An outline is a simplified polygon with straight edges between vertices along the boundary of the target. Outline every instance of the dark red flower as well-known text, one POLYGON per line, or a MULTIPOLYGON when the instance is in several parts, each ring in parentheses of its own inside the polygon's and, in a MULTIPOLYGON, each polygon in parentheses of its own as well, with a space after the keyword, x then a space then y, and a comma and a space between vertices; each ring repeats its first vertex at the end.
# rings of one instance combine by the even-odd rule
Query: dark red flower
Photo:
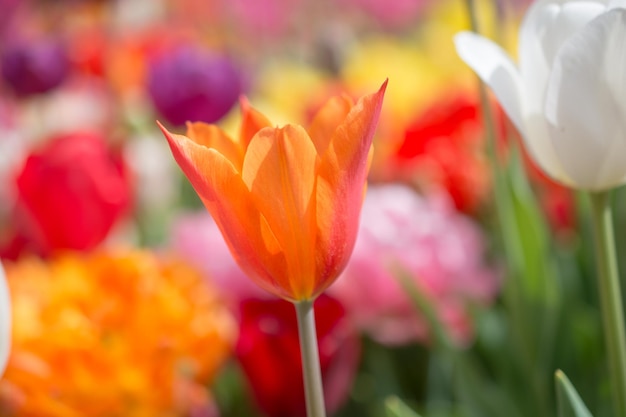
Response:
MULTIPOLYGON (((252 392, 260 409, 270 417, 302 417, 306 415, 297 323, 294 306, 289 302, 281 300, 263 300, 255 299, 242 302, 240 334, 236 349, 236 355, 248 379, 252 392)), ((347 397, 357 368, 360 354, 360 343, 357 335, 347 323, 343 306, 335 299, 322 294, 315 302, 315 314, 326 406, 329 413, 335 412, 347 397)))
POLYGON ((122 162, 121 156, 114 153, 108 148, 103 137, 95 133, 73 133, 54 138, 47 142, 45 146, 29 156, 17 178, 18 203, 16 209, 16 218, 18 233, 23 241, 26 236, 27 247, 41 254, 45 254, 58 249, 88 250, 102 242, 118 219, 129 209, 132 193, 128 174, 122 162))

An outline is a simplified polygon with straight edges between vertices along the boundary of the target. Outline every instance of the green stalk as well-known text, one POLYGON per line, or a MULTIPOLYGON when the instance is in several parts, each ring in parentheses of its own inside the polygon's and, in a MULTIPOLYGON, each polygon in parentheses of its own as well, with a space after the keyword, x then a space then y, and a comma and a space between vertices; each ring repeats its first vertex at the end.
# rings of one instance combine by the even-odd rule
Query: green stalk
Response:
POLYGON ((313 300, 307 300, 294 303, 297 316, 302 361, 302 365, 307 413, 307 417, 326 417, 320 365, 318 348, 313 304, 313 300))
POLYGON ((626 417, 626 341, 621 293, 615 247, 610 199, 610 191, 590 193, 597 260, 599 293, 606 346, 608 353, 608 363, 611 382, 614 411, 614 415, 618 417, 626 417))
MULTIPOLYGON (((535 324, 526 312, 532 307, 526 297, 528 291, 524 286, 523 280, 529 270, 525 267, 527 258, 524 254, 524 244, 519 235, 520 219, 516 213, 511 180, 513 174, 500 164, 497 153, 497 130, 493 107, 489 99, 487 85, 477 76, 480 105, 487 140, 486 151, 494 184, 495 210, 496 223, 500 226, 505 257, 510 264, 513 272, 513 277, 507 283, 503 291, 504 301, 511 318, 513 343, 518 346, 521 353, 521 365, 526 372, 526 382, 530 388, 529 393, 534 400, 532 404, 537 415, 548 415, 550 408, 548 396, 549 390, 548 385, 549 379, 545 378, 543 370, 551 349, 544 349, 545 354, 541 359, 537 353, 542 351, 535 341, 549 341, 545 335, 553 335, 554 312, 548 311, 544 302, 541 307, 546 313, 542 334, 538 337, 535 324)), ((464 0, 471 30, 478 35, 482 32, 477 14, 476 0, 464 0)), ((497 27, 496 36, 502 38, 502 27, 497 27)), ((493 7, 498 8, 497 1, 493 0, 493 7)), ((501 16, 496 22, 503 21, 505 17, 501 16)), ((551 282, 545 279, 546 285, 551 282)), ((506 130, 511 129, 510 124, 506 130)))

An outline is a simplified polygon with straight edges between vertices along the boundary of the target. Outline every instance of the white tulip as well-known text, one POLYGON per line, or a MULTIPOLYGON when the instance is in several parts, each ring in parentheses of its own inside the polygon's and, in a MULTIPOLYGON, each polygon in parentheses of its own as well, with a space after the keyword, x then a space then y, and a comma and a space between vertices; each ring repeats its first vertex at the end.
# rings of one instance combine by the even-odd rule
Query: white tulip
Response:
POLYGON ((454 38, 458 54, 493 91, 507 114, 520 132, 530 153, 539 166, 550 176, 568 186, 581 189, 597 191, 610 189, 626 182, 626 1, 553 1, 538 1, 531 6, 522 23, 519 36, 519 65, 515 65, 511 58, 497 45, 488 39, 469 32, 460 33, 454 38))
POLYGON ((0 262, 0 377, 2 376, 8 360, 11 344, 11 308, 9 290, 7 285, 3 267, 0 262))

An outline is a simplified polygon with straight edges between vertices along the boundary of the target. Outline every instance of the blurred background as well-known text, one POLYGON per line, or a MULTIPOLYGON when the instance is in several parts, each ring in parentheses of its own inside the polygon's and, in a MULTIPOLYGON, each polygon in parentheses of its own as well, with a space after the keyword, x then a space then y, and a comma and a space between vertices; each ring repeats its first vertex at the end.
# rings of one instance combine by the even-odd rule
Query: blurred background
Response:
MULTIPOLYGON (((477 79, 455 54, 452 38, 457 31, 471 29, 467 4, 475 3, 477 28, 514 54, 517 28, 529 1, 393 0, 0 0, 0 258, 5 266, 13 302, 12 350, 7 370, 0 381, 0 416, 300 417, 305 415, 295 314, 290 304, 271 298, 249 282, 234 263, 214 223, 173 160, 155 120, 182 134, 187 120, 216 123, 236 135, 242 95, 277 124, 291 122, 306 125, 327 98, 344 92, 356 98, 375 91, 387 77, 389 85, 375 140, 375 154, 356 247, 345 273, 316 304, 321 361, 328 411, 331 416, 519 416, 555 416, 554 370, 563 368, 596 416, 605 416, 609 396, 586 201, 543 176, 527 159, 514 129, 489 95, 482 111, 477 79)), ((616 195, 618 250, 624 255, 624 200, 622 191, 616 195)))

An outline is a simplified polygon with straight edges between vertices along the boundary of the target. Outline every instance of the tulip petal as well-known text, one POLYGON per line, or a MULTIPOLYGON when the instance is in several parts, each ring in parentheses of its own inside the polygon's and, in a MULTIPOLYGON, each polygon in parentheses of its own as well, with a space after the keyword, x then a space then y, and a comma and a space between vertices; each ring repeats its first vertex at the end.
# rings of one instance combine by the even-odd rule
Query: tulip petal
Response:
POLYGON ((522 122, 521 101, 521 80, 514 64, 503 49, 488 39, 470 32, 463 32, 456 35, 454 40, 457 51, 462 60, 472 68, 477 74, 494 92, 508 116, 520 132, 524 133, 524 127, 522 122))
POLYGON ((377 93, 362 97, 351 110, 342 124, 338 126, 321 160, 317 185, 317 199, 316 203, 318 235, 316 259, 318 281, 315 294, 322 292, 343 269, 352 251, 358 228, 358 221, 363 199, 363 192, 366 181, 369 157, 374 133, 381 109, 387 82, 386 80, 377 93))
POLYGON ((325 152, 331 140, 333 135, 337 128, 345 119, 354 104, 353 100, 347 95, 332 97, 315 115, 311 124, 307 130, 316 147, 318 154, 321 155, 325 152))
POLYGON ((187 137, 199 145, 209 148, 213 148, 221 154, 232 163, 235 168, 240 172, 243 162, 243 150, 239 144, 234 141, 217 126, 199 122, 193 123, 187 122, 187 137))
POLYGON ((565 42, 556 57, 546 96, 545 114, 550 126, 550 135, 558 155, 566 172, 580 188, 599 190, 613 187, 623 182, 626 172, 626 86, 626 9, 613 9, 599 16, 565 42))
MULTIPOLYGON (((457 35, 455 39, 457 50, 462 59, 476 71, 480 78, 491 87, 508 116, 520 132, 530 153, 541 168, 552 177, 564 183, 571 182, 564 174, 551 143, 548 139, 547 128, 541 112, 541 106, 536 104, 538 90, 528 87, 526 78, 522 83, 522 78, 512 62, 503 50, 497 45, 485 38, 468 32, 464 32, 457 35)), ((542 62, 538 62, 537 67, 532 75, 537 77, 532 82, 539 83, 548 81, 540 81, 547 76, 547 67, 541 68, 542 62)))
POLYGON ((239 141, 245 153, 245 151, 255 134, 265 127, 272 127, 271 123, 262 113, 251 107, 246 98, 242 97, 240 100, 240 104, 242 116, 241 125, 239 135, 239 141))
POLYGON ((316 175, 318 158, 316 150, 306 131, 301 126, 287 125, 282 128, 265 128, 258 132, 249 144, 244 163, 242 177, 250 192, 255 205, 263 215, 291 263, 289 267, 289 277, 295 300, 310 298, 312 292, 315 270, 314 246, 316 231, 315 196, 316 175))
POLYGON ((233 256, 248 276, 264 289, 280 297, 287 297, 291 295, 285 293, 287 282, 277 281, 287 276, 287 265, 283 251, 268 225, 253 202, 249 190, 232 163, 217 151, 200 145, 181 135, 172 134, 161 126, 176 160, 218 225, 233 256))
POLYGON ((605 10, 605 6, 596 2, 572 2, 563 4, 553 1, 538 1, 531 6, 522 23, 519 40, 520 70, 521 77, 526 88, 525 93, 527 98, 524 111, 528 115, 539 115, 542 111, 548 78, 554 57, 562 44, 568 37, 579 30, 587 23, 605 10))
POLYGON ((519 40, 519 52, 520 60, 519 71, 523 93, 522 116, 525 125, 522 134, 527 149, 540 168, 551 177, 570 186, 572 182, 565 173, 549 138, 548 128, 543 113, 543 106, 551 63, 547 61, 543 46, 546 32, 547 32, 551 21, 555 19, 561 9, 558 3, 551 1, 540 0, 531 5, 521 25, 519 40))
POLYGON ((547 63, 551 65, 562 44, 571 36, 580 30, 593 19, 598 16, 606 10, 605 5, 595 2, 584 2, 573 2, 565 3, 560 6, 554 5, 545 9, 547 12, 545 16, 545 21, 546 27, 542 28, 536 28, 541 31, 537 35, 537 38, 541 43, 544 56, 547 63))
POLYGON ((550 70, 550 63, 546 60, 546 56, 543 51, 542 35, 546 32, 550 22, 558 12, 559 6, 550 1, 539 1, 531 5, 522 23, 519 38, 519 59, 520 63, 519 70, 523 81, 525 101, 523 111, 526 118, 541 116, 546 86, 550 70))
POLYGON ((9 356, 11 345, 11 310, 10 295, 1 261, 0 263, 0 377, 1 377, 5 369, 9 356))
POLYGON ((626 8, 626 0, 611 0, 609 4, 609 9, 618 8, 626 8))

